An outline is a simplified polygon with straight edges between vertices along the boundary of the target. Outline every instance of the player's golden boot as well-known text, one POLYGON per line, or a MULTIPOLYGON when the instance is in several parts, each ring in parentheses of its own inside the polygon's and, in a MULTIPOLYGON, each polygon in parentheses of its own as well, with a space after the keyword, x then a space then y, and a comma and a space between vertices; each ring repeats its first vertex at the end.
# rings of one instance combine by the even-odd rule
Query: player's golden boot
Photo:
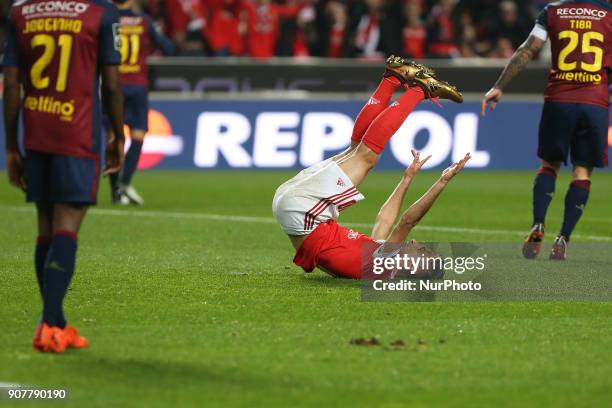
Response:
POLYGON ((407 61, 403 58, 392 55, 386 59, 385 73, 384 77, 394 76, 404 84, 409 84, 414 81, 417 76, 435 76, 435 71, 425 66, 412 61, 407 61))
POLYGON ((414 84, 420 86, 428 99, 433 99, 437 98, 450 100, 457 103, 463 103, 463 96, 457 88, 449 83, 438 79, 434 76, 418 73, 414 80, 414 84))
POLYGON ((411 61, 407 61, 400 57, 391 55, 386 61, 385 77, 393 76, 399 79, 402 83, 411 87, 418 86, 424 91, 426 98, 431 99, 441 98, 450 100, 459 103, 463 103, 463 97, 460 91, 454 86, 444 81, 438 79, 434 70, 421 64, 411 61))

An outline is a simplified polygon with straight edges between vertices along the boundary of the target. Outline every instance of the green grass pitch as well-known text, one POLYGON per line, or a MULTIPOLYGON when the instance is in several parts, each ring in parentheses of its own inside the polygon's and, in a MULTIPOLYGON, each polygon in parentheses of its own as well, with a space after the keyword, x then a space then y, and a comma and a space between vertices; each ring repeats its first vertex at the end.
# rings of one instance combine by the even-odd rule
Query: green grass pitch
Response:
MULTIPOLYGON (((30 343, 40 308, 32 264, 36 219, 18 191, 8 186, 5 173, 0 173, 0 382, 69 389, 70 405, 96 407, 133 406, 254 406, 431 407, 605 406, 612 398, 612 303, 566 302, 362 303, 357 282, 335 279, 317 271, 306 275, 291 264, 291 245, 271 219, 271 199, 276 186, 292 175, 286 172, 157 172, 138 173, 134 182, 147 201, 144 208, 111 207, 105 179, 99 197, 100 205, 88 215, 80 235, 77 270, 66 304, 67 316, 91 340, 91 348, 59 355, 35 354, 30 343), (351 338, 376 336, 384 345, 364 348, 350 344, 351 338), (385 345, 401 338, 407 345, 396 350, 385 345)), ((520 242, 530 223, 531 172, 464 172, 453 181, 413 235, 419 240, 520 242)), ((594 175, 591 199, 574 241, 597 240, 612 245, 612 173, 594 175)), ((367 199, 342 214, 341 221, 368 225, 399 178, 398 172, 374 172, 361 188, 367 199)), ((558 182, 558 192, 550 211, 546 251, 559 227, 568 178, 566 173, 558 182)), ((417 177, 407 199, 415 199, 438 175, 427 171, 417 177)))

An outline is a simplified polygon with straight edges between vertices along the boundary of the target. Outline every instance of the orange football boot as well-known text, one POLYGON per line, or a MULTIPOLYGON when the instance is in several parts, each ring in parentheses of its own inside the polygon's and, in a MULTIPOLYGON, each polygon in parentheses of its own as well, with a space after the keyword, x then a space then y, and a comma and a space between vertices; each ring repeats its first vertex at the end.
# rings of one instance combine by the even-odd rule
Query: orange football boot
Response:
POLYGON ((83 348, 88 347, 89 343, 88 339, 79 335, 78 331, 75 327, 70 325, 66 325, 64 332, 67 342, 67 348, 83 348))
POLYGON ((50 326, 45 323, 38 324, 33 342, 33 347, 40 352, 47 352, 60 353, 64 352, 67 346, 67 339, 62 329, 54 326, 50 326))
MULTIPOLYGON (((33 340, 33 345, 34 349, 41 351, 42 351, 43 345, 42 347, 43 342, 42 338, 43 332, 43 327, 48 327, 46 328, 50 327, 44 323, 39 323, 36 328, 36 329, 33 340)), ((50 330, 46 329, 44 331, 46 336, 50 336, 51 332, 50 330)))

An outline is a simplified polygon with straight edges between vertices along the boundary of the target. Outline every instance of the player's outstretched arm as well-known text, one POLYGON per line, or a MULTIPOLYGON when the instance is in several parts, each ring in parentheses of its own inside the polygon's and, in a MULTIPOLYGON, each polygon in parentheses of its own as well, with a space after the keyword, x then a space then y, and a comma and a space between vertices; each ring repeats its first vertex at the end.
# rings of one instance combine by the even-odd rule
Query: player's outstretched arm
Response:
POLYGON ((545 41, 531 34, 527 39, 515 52, 506 65, 500 76, 494 85, 485 95, 481 103, 481 116, 485 115, 487 106, 490 104, 491 111, 495 110, 496 105, 502 98, 503 89, 525 68, 534 56, 542 47, 545 41))
POLYGON ((3 71, 4 75, 3 106, 3 111, 6 139, 6 145, 7 171, 10 184, 25 190, 23 161, 18 142, 18 125, 21 94, 21 85, 19 79, 19 69, 15 67, 9 67, 5 66, 3 71))
POLYGON ((469 152, 463 159, 444 170, 440 178, 430 188, 424 195, 411 206, 406 211, 402 216, 399 222, 391 234, 387 242, 392 243, 404 243, 410 232, 430 209, 440 194, 444 189, 450 180, 463 169, 465 165, 471 158, 469 152))
POLYGON ((109 138, 107 142, 106 163, 103 174, 105 175, 118 172, 121 168, 124 157, 124 145, 125 141, 123 129, 123 94, 118 67, 117 65, 104 65, 102 68, 102 98, 105 110, 111 123, 112 132, 109 132, 109 138))
POLYGON ((398 216, 410 184, 415 175, 419 172, 422 167, 431 157, 431 154, 421 161, 420 157, 420 153, 412 149, 413 160, 410 166, 406 169, 400 182, 381 208, 376 218, 372 233, 372 238, 376 240, 383 240, 387 238, 398 216))

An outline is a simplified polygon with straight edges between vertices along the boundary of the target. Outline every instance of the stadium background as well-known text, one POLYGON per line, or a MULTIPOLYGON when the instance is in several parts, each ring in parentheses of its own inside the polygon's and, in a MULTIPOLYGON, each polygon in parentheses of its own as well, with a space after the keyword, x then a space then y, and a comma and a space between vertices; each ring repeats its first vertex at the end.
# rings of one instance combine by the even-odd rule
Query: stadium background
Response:
MULTIPOLYGON (((412 144, 432 151, 437 169, 465 150, 478 151, 470 165, 481 168, 459 175, 413 234, 421 242, 511 242, 512 256, 505 258, 499 275, 525 265, 552 287, 564 282, 563 271, 552 270, 546 255, 531 264, 519 258, 519 245, 530 224, 531 186, 537 162, 535 151, 539 115, 547 71, 547 54, 540 55, 510 87, 494 115, 479 117, 479 100, 498 75, 507 57, 532 26, 533 18, 546 1, 500 2, 496 0, 378 2, 302 1, 274 5, 306 5, 300 13, 272 19, 272 24, 237 25, 238 3, 189 0, 143 2, 162 30, 180 46, 180 56, 151 59, 152 113, 141 166, 155 170, 136 174, 134 183, 147 202, 141 209, 112 206, 107 181, 101 181, 98 206, 91 209, 79 236, 78 271, 66 301, 70 318, 93 343, 89 349, 58 356, 33 354, 30 339, 41 307, 32 269, 32 245, 37 232, 33 207, 24 205, 23 193, 6 182, 4 150, 0 150, 0 329, 0 387, 13 383, 68 389, 71 405, 96 407, 243 406, 287 407, 338 406, 566 407, 605 406, 611 398, 610 356, 612 317, 610 302, 424 302, 398 303, 362 302, 359 283, 332 278, 319 271, 307 275, 291 263, 292 249, 271 215, 270 204, 275 187, 295 174, 295 170, 337 150, 348 141, 352 119, 380 78, 385 53, 419 57, 466 92, 466 104, 421 104, 391 144, 378 168, 399 170, 412 144), (215 38, 239 38, 232 47, 219 48, 215 38), (357 346, 359 338, 380 341, 378 346, 357 346), (255 50, 244 45, 246 38, 257 39, 250 44, 269 44, 255 50), (502 13, 511 24, 502 27, 502 13)), ((594 191, 576 233, 567 267, 580 271, 608 267, 611 251, 589 245, 610 245, 611 171, 593 174, 594 191)), ((367 199, 343 213, 342 222, 362 232, 370 231, 371 221, 400 178, 400 171, 374 172, 361 188, 367 199)), ((559 175, 559 194, 550 207, 547 249, 563 217, 562 189, 570 182, 568 170, 559 175)), ((414 181, 406 201, 414 201, 440 176, 437 170, 423 172, 414 181)), ((0 14, 5 18, 9 3, 0 0, 0 14)))
MULTIPOLYGON (((136 3, 153 16, 159 28, 178 45, 179 51, 176 57, 153 57, 151 61, 152 117, 140 167, 165 169, 294 168, 307 166, 344 148, 349 139, 353 118, 378 81, 383 56, 393 53, 421 59, 465 92, 467 102, 457 106, 447 104, 441 109, 430 103, 422 104, 393 140, 378 169, 399 169, 409 162, 409 148, 414 147, 434 155, 429 167, 445 166, 468 150, 476 153, 470 167, 485 169, 530 169, 537 165, 536 150, 538 124, 548 65, 548 53, 544 52, 509 88, 504 102, 493 115, 480 118, 478 100, 494 81, 506 59, 527 35, 539 10, 548 1, 437 0, 390 0, 344 1, 291 0, 284 1, 247 0, 149 0, 136 3)), ((2 34, 10 0, 2 6, 2 34)), ((4 152, 0 156, 0 166, 4 167, 4 152)), ((609 138, 612 147, 612 129, 609 138)))

